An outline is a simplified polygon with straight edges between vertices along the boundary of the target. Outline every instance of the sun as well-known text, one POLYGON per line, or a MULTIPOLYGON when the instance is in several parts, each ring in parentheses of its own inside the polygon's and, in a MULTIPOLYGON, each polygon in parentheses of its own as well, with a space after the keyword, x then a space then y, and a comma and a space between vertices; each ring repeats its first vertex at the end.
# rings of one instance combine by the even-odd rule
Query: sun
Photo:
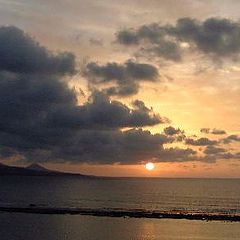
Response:
POLYGON ((155 166, 152 162, 149 162, 145 164, 145 168, 149 171, 150 171, 154 170, 155 166))

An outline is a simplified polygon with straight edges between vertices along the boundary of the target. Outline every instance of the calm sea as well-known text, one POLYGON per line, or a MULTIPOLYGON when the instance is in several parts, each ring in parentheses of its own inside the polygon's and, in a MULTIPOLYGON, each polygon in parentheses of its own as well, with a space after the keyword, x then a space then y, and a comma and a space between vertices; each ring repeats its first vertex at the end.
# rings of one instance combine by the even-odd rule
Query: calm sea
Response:
POLYGON ((50 207, 64 207, 105 208, 133 209, 154 210, 194 212, 215 213, 223 213, 240 214, 240 179, 163 179, 157 178, 151 179, 139 178, 85 179, 73 177, 13 177, 5 176, 0 178, 0 205, 27 206, 31 204, 50 207))
MULTIPOLYGON (((33 204, 42 207, 58 207, 71 208, 75 207, 100 208, 134 209, 194 212, 240 214, 240 179, 141 179, 137 178, 107 179, 85 179, 65 177, 0 177, 0 206, 7 206, 24 207, 33 204)), ((49 215, 0 212, 0 240, 104 240, 226 240, 240 240, 240 222, 212 221, 205 221, 169 219, 129 218, 119 218, 73 215, 49 215)))

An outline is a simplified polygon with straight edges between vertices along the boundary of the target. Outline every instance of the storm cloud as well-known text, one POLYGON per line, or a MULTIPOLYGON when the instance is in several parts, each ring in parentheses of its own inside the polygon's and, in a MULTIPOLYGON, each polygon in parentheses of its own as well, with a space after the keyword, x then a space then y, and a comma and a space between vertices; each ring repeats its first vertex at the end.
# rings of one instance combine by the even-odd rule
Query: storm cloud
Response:
MULTIPOLYGON (((1 55, 0 82, 0 109, 1 113, 0 120, 0 152, 1 158, 14 157, 21 160, 34 162, 85 162, 102 164, 107 163, 131 164, 149 160, 161 161, 162 154, 171 161, 171 155, 174 150, 165 150, 164 145, 174 141, 173 137, 162 134, 153 134, 149 131, 138 128, 169 122, 169 120, 155 113, 140 100, 133 101, 131 108, 118 101, 112 101, 105 93, 94 91, 87 102, 79 104, 77 100, 77 93, 69 87, 62 77, 68 74, 72 74, 72 67, 66 70, 52 65, 60 58, 55 56, 49 51, 42 47, 30 37, 15 27, 11 27, 10 30, 6 28, 6 45, 6 50, 3 40, 1 46, 2 52, 7 51, 12 35, 14 40, 24 47, 18 51, 14 49, 8 57, 5 53, 1 55), (17 59, 31 59, 32 66, 27 60, 24 64, 17 59), (9 57, 12 65, 7 63, 9 57), (45 66, 46 63, 52 67, 45 66)), ((146 64, 139 65, 128 61, 124 66, 117 66, 117 70, 123 71, 123 76, 127 76, 136 81, 140 81, 146 78, 154 81, 158 73, 156 69, 146 64)), ((113 76, 107 71, 107 81, 113 76)), ((118 78, 118 73, 116 79, 120 81, 123 77, 118 78)))
MULTIPOLYGON (((183 131, 168 126, 162 133, 154 134, 144 128, 148 126, 154 126, 158 124, 170 123, 168 119, 156 113, 142 101, 138 99, 133 101, 131 106, 116 100, 112 100, 108 94, 100 91, 93 91, 87 101, 78 103, 77 92, 70 88, 64 77, 75 72, 75 64, 74 57, 70 52, 71 60, 67 65, 72 67, 59 67, 64 61, 61 55, 54 55, 51 51, 41 46, 30 37, 13 26, 10 30, 6 28, 1 34, 7 39, 0 47, 3 53, 9 49, 12 34, 9 35, 9 31, 18 32, 17 36, 21 36, 21 42, 17 37, 13 37, 20 45, 16 45, 10 54, 1 54, 0 59, 0 112, 0 155, 1 159, 13 158, 27 162, 61 162, 105 164, 137 164, 148 161, 159 162, 178 162, 198 160, 204 161, 197 156, 197 151, 190 148, 179 148, 170 146, 179 136, 183 137, 183 131), (22 44, 21 51, 17 49, 22 44), (21 62, 17 59, 27 59, 21 62), (2 33, 6 30, 6 36, 2 33)), ((136 92, 141 81, 156 81, 159 76, 157 69, 151 65, 128 61, 123 64, 112 63, 102 66, 95 63, 90 63, 87 68, 87 75, 94 84, 116 83, 116 92, 129 86, 129 82, 135 86, 136 92)), ((188 141, 188 145, 216 145, 214 141, 204 139, 188 141)))
POLYGON ((140 48, 136 51, 146 53, 144 54, 150 53, 156 56, 169 60, 177 61, 181 59, 184 50, 189 49, 195 50, 208 56, 222 58, 227 57, 234 58, 240 54, 240 23, 226 18, 209 18, 203 21, 190 18, 182 18, 177 20, 176 25, 169 24, 165 25, 156 23, 142 26, 136 29, 124 29, 116 33, 117 42, 126 46, 136 46, 140 48))
POLYGON ((166 37, 168 33, 167 32, 164 26, 155 23, 148 25, 144 25, 135 30, 123 30, 116 33, 117 42, 126 46, 140 46, 140 50, 139 50, 138 54, 145 54, 151 56, 158 56, 170 60, 177 61, 181 60, 181 50, 179 45, 176 41, 170 40, 166 37))
POLYGON ((52 126, 66 127, 70 128, 83 129, 103 128, 101 129, 114 128, 134 127, 153 126, 160 123, 166 123, 170 121, 166 118, 154 113, 151 109, 147 108, 143 102, 139 100, 135 100, 133 103, 133 109, 130 108, 118 101, 111 101, 108 96, 100 92, 94 92, 90 97, 88 102, 82 105, 66 106, 66 105, 61 108, 58 108, 51 112, 46 122, 52 126))
POLYGON ((73 54, 68 52, 64 52, 56 54, 54 54, 41 45, 23 31, 20 29, 13 26, 8 27, 0 27, 0 70, 3 70, 17 73, 48 74, 67 74, 74 73, 75 69, 75 58, 73 54))
MULTIPOLYGON (((1 73, 0 78, 0 92, 1 96, 0 105, 0 110, 2 113, 0 119, 0 144, 2 148, 2 154, 8 153, 13 155, 17 154, 21 155, 24 159, 33 161, 37 159, 40 161, 91 161, 95 162, 103 158, 110 162, 107 158, 109 154, 114 153, 114 149, 122 149, 124 145, 128 146, 129 153, 122 152, 122 161, 129 161, 130 155, 134 153, 138 155, 141 148, 158 143, 158 149, 163 143, 171 141, 167 136, 157 135, 153 135, 149 132, 135 129, 130 132, 122 132, 120 129, 124 127, 133 127, 133 128, 164 123, 165 119, 156 114, 150 109, 145 106, 143 102, 139 101, 134 102, 132 109, 117 101, 112 101, 106 96, 98 92, 93 94, 87 103, 78 106, 75 92, 69 88, 65 82, 53 77, 30 75, 20 75, 5 73, 1 73), (135 137, 135 144, 139 144, 138 148, 134 145, 126 142, 132 135, 133 133, 135 137), (90 158, 94 154, 99 152, 103 153, 96 159, 90 158)), ((148 155, 151 155, 152 150, 150 147, 148 155)))
POLYGON ((114 62, 110 62, 104 65, 101 65, 95 62, 91 62, 87 64, 84 72, 84 76, 88 79, 89 83, 94 86, 99 86, 109 84, 114 84, 114 86, 105 87, 104 91, 109 95, 129 96, 135 94, 139 91, 140 83, 146 81, 151 82, 155 82, 159 79, 159 75, 158 70, 155 66, 148 64, 143 63, 139 63, 129 60, 122 64, 114 62))

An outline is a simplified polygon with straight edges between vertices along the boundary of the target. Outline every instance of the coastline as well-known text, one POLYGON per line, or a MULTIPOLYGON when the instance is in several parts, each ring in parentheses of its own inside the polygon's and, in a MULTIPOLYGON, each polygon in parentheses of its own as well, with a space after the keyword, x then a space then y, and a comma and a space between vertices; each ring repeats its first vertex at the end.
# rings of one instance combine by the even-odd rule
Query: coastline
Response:
POLYGON ((45 207, 40 207, 33 204, 28 205, 30 206, 24 207, 4 206, 0 206, 0 212, 17 213, 45 214, 50 215, 81 215, 101 217, 114 217, 143 218, 166 219, 181 219, 192 220, 215 221, 225 221, 240 222, 240 214, 233 214, 211 213, 196 213, 175 211, 169 212, 171 211, 154 211, 139 209, 107 209, 77 208, 67 208, 45 207))

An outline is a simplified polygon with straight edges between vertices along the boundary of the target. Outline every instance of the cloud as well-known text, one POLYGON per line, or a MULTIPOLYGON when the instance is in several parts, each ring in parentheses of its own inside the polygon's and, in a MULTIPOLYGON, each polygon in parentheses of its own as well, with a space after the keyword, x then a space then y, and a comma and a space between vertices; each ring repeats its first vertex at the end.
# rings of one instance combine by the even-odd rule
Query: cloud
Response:
POLYGON ((239 22, 235 22, 225 18, 209 18, 202 22, 200 22, 194 19, 186 18, 182 18, 184 19, 179 19, 175 27, 170 28, 170 33, 176 36, 180 40, 186 41, 195 45, 197 49, 207 54, 212 54, 220 57, 227 56, 233 56, 240 51, 240 26, 239 22))
POLYGON ((206 128, 201 128, 200 131, 202 133, 208 134, 221 135, 226 134, 226 131, 225 130, 213 128, 214 129, 206 128))
POLYGON ((89 41, 91 45, 96 46, 103 46, 104 44, 103 45, 103 40, 94 38, 90 38, 89 41))
POLYGON ((164 162, 178 162, 195 161, 193 160, 198 161, 199 159, 197 155, 196 156, 197 152, 196 151, 190 148, 182 149, 183 148, 173 147, 175 148, 171 147, 169 148, 165 148, 160 154, 159 158, 164 162))
MULTIPOLYGON (((202 159, 197 156, 197 152, 189 148, 185 149, 164 146, 174 142, 179 134, 172 134, 180 130, 167 128, 163 134, 153 134, 149 131, 137 128, 142 126, 153 125, 160 123, 165 123, 165 119, 156 114, 141 101, 137 100, 133 101, 131 108, 118 101, 111 101, 109 97, 100 92, 94 92, 89 101, 79 106, 76 99, 76 94, 65 82, 58 78, 52 77, 11 73, 0 72, 0 110, 2 113, 0 117, 0 144, 1 148, 0 153, 1 157, 9 158, 14 156, 28 162, 61 162, 107 164, 137 164, 148 161, 161 162, 207 161, 206 158, 202 159), (123 127, 131 128, 127 130, 122 130, 123 127)), ((197 144, 203 144, 201 139, 197 144)), ((210 144, 207 140, 204 144, 210 144)))
MULTIPOLYGON (((151 160, 155 162, 179 162, 196 160, 204 161, 197 156, 197 152, 190 148, 179 148, 168 146, 183 134, 180 130, 169 127, 162 133, 153 134, 149 131, 141 129, 141 127, 152 126, 162 123, 169 123, 168 119, 157 114, 140 100, 133 101, 131 107, 112 99, 102 92, 94 91, 87 102, 79 104, 77 100, 77 93, 69 87, 68 83, 63 79, 66 74, 72 74, 70 68, 66 71, 52 66, 54 55, 48 51, 48 58, 42 58, 50 65, 45 67, 38 62, 41 58, 39 52, 46 51, 43 47, 38 48, 34 45, 16 53, 15 57, 22 59, 30 57, 34 67, 30 67, 30 63, 26 60, 25 64, 13 60, 14 65, 3 65, 6 67, 0 67, 0 116, 0 157, 20 159, 29 162, 60 162, 110 164, 137 164, 151 160)), ((110 63, 102 67, 95 63, 90 67, 93 80, 97 84, 114 81, 118 87, 128 86, 128 83, 121 83, 127 78, 137 86, 142 80, 155 81, 158 76, 157 70, 154 66, 128 61, 124 64, 110 63)), ((214 141, 208 139, 188 140, 191 145, 216 145, 214 141)), ((4 54, 0 56, 3 63, 5 58, 7 63, 8 55, 4 54)), ((25 39, 32 39, 23 35, 25 39)), ((0 49, 5 49, 3 44, 0 49)))
POLYGON ((165 123, 170 121, 166 118, 154 113, 151 109, 147 108, 143 102, 139 100, 135 100, 133 103, 133 108, 131 109, 125 105, 118 101, 110 101, 109 97, 104 94, 100 92, 94 92, 87 103, 77 106, 76 105, 72 106, 65 105, 61 108, 54 109, 54 111, 51 111, 47 120, 48 125, 53 127, 56 126, 63 128, 90 129, 96 129, 103 128, 101 129, 113 128, 136 127, 152 126, 161 123, 165 123))
POLYGON ((187 138, 185 141, 186 144, 196 146, 203 146, 214 145, 218 144, 218 141, 214 140, 211 140, 207 138, 202 138, 196 139, 196 140, 191 138, 187 138))
POLYGON ((181 60, 181 52, 180 45, 174 41, 173 41, 166 37, 167 32, 165 27, 161 26, 155 23, 148 25, 144 25, 135 30, 132 29, 128 30, 123 30, 116 33, 117 42, 126 46, 141 46, 141 48, 138 52, 138 54, 149 55, 155 56, 154 55, 170 60, 177 61, 181 60))
POLYGON ((134 46, 138 47, 137 53, 139 51, 148 56, 148 54, 163 58, 169 60, 177 61, 181 60, 182 55, 184 51, 185 46, 187 46, 185 50, 190 49, 195 50, 205 55, 212 57, 225 58, 225 57, 236 58, 240 52, 240 23, 226 18, 209 18, 204 21, 200 21, 190 18, 182 18, 177 20, 175 25, 170 24, 166 25, 155 23, 141 26, 136 29, 124 29, 116 33, 116 41, 121 44, 127 46, 134 46))
POLYGON ((63 134, 64 130, 58 131, 60 129, 52 128, 48 128, 46 125, 48 117, 53 110, 63 107, 68 108, 76 105, 77 101, 74 92, 68 88, 67 84, 57 78, 44 76, 16 74, 1 72, 0 75, 0 92, 1 96, 0 105, 0 111, 5 113, 0 116, 0 132, 1 138, 0 143, 5 146, 20 148, 42 147, 54 139, 54 141, 58 142, 59 135, 63 134))
POLYGON ((171 126, 164 128, 164 132, 166 135, 170 135, 170 136, 183 133, 183 131, 178 128, 177 129, 171 126))
POLYGON ((150 126, 165 122, 167 119, 161 117, 150 109, 146 107, 144 103, 138 100, 134 102, 132 109, 117 101, 111 101, 108 97, 103 94, 98 92, 94 93, 90 100, 86 103, 82 105, 77 104, 76 95, 74 91, 70 89, 66 83, 57 78, 45 76, 14 74, 4 72, 0 74, 0 93, 1 97, 0 104, 0 110, 2 113, 0 119, 1 144, 9 147, 13 146, 21 148, 37 148, 48 147, 53 144, 58 144, 58 142, 65 142, 67 138, 74 136, 76 131, 84 129, 96 129, 103 130, 108 128, 137 127, 150 126))
POLYGON ((89 80, 90 85, 96 86, 110 84, 114 84, 117 86, 112 86, 105 88, 105 92, 109 95, 129 96, 137 93, 139 89, 139 83, 146 81, 154 82, 158 80, 159 76, 158 69, 154 66, 149 64, 139 63, 129 60, 122 64, 114 62, 105 64, 106 65, 100 65, 95 62, 91 62, 87 64, 84 72, 84 76, 89 80))
POLYGON ((201 128, 200 131, 202 133, 209 134, 210 132, 210 128, 201 128))
POLYGON ((233 153, 227 152, 229 153, 224 153, 220 155, 219 154, 219 158, 224 159, 238 159, 239 161, 240 157, 240 152, 234 153, 233 153))
MULTIPOLYGON (((165 119, 156 114, 141 101, 137 100, 134 101, 131 108, 117 101, 112 101, 104 94, 97 92, 94 93, 87 103, 78 106, 76 98, 76 93, 63 81, 57 77, 33 74, 24 74, 10 73, 4 71, 0 73, 0 110, 2 113, 0 119, 0 135, 1 157, 9 158, 14 156, 25 161, 38 162, 72 162, 77 163, 84 162, 102 164, 111 164, 115 163, 124 164, 140 163, 151 159, 155 161, 176 161, 173 158, 178 150, 164 148, 164 144, 173 142, 175 139, 164 134, 153 134, 148 131, 135 128, 140 126, 153 125, 164 122, 165 119), (125 131, 121 130, 122 127, 134 128, 125 131)), ((182 151, 182 155, 178 154, 178 160, 184 161, 189 152, 182 151)), ((188 155, 192 155, 191 151, 188 155)))
POLYGON ((128 45, 132 45, 139 44, 139 39, 137 35, 138 34, 133 31, 127 30, 121 30, 123 31, 119 31, 116 35, 117 39, 120 44, 128 45))
POLYGON ((221 148, 210 145, 211 146, 207 146, 204 150, 204 153, 208 155, 215 155, 217 154, 226 152, 227 151, 223 148, 221 148))
POLYGON ((163 133, 168 136, 170 136, 175 139, 173 140, 176 142, 182 142, 186 137, 183 130, 179 129, 180 128, 175 128, 171 126, 169 126, 163 129, 163 133))
POLYGON ((239 160, 240 158, 240 152, 234 153, 229 152, 221 150, 216 150, 216 153, 215 154, 213 153, 206 154, 203 158, 204 159, 207 161, 213 160, 211 161, 221 160, 219 159, 224 160, 235 159, 239 160))
POLYGON ((221 141, 225 144, 228 144, 232 142, 240 142, 240 136, 236 135, 231 135, 227 136, 227 137, 222 139, 221 141))
POLYGON ((213 129, 211 133, 217 135, 221 135, 226 134, 226 131, 225 130, 217 129, 213 129))
POLYGON ((54 54, 41 45, 28 35, 18 28, 12 26, 8 27, 0 27, 0 70, 3 70, 17 73, 48 74, 67 74, 74 73, 75 69, 75 58, 72 53, 66 52, 54 54))
MULTIPOLYGON (((9 55, 12 61, 12 56, 22 59, 31 57, 33 69, 29 66, 30 62, 26 61, 24 65, 17 61, 13 61, 14 65, 5 65, 0 68, 0 109, 2 113, 0 117, 0 154, 2 158, 14 157, 25 161, 46 162, 85 162, 102 164, 107 163, 133 164, 156 158, 159 162, 161 153, 165 151, 163 145, 174 141, 173 137, 162 134, 153 134, 148 131, 137 128, 140 127, 151 126, 161 123, 169 122, 167 119, 156 114, 140 100, 133 101, 131 108, 118 101, 113 101, 106 95, 100 92, 93 92, 88 102, 78 105, 76 92, 70 88, 66 82, 61 78, 62 70, 54 68, 50 71, 48 66, 42 65, 38 62, 45 48, 39 47, 20 30, 14 29, 13 34, 17 30, 23 38, 24 48, 15 54, 9 55), (128 128, 124 132, 121 128, 128 128)), ((116 69, 124 69, 124 74, 135 81, 140 81, 147 78, 154 82, 158 70, 146 64, 137 64, 130 61, 116 69)), ((43 59, 52 66, 53 55, 49 52, 43 59)), ((1 57, 2 62, 9 57, 4 53, 1 57)), ((72 71, 67 71, 63 73, 71 75, 72 71)), ((6 46, 10 46, 6 40, 6 46)), ((4 44, 0 47, 4 50, 4 44)))
POLYGON ((65 143, 62 147, 55 147, 48 150, 35 149, 33 152, 26 152, 25 155, 28 161, 55 162, 68 162, 77 163, 86 162, 92 164, 137 164, 151 160, 155 162, 159 162, 163 161, 166 162, 189 161, 193 159, 196 152, 192 150, 188 149, 172 148, 168 149, 163 147, 163 144, 169 141, 167 137, 160 134, 152 134, 148 131, 140 129, 132 129, 124 131, 112 130, 108 131, 90 130, 83 130, 77 133, 74 139, 67 140, 68 144, 65 143))

